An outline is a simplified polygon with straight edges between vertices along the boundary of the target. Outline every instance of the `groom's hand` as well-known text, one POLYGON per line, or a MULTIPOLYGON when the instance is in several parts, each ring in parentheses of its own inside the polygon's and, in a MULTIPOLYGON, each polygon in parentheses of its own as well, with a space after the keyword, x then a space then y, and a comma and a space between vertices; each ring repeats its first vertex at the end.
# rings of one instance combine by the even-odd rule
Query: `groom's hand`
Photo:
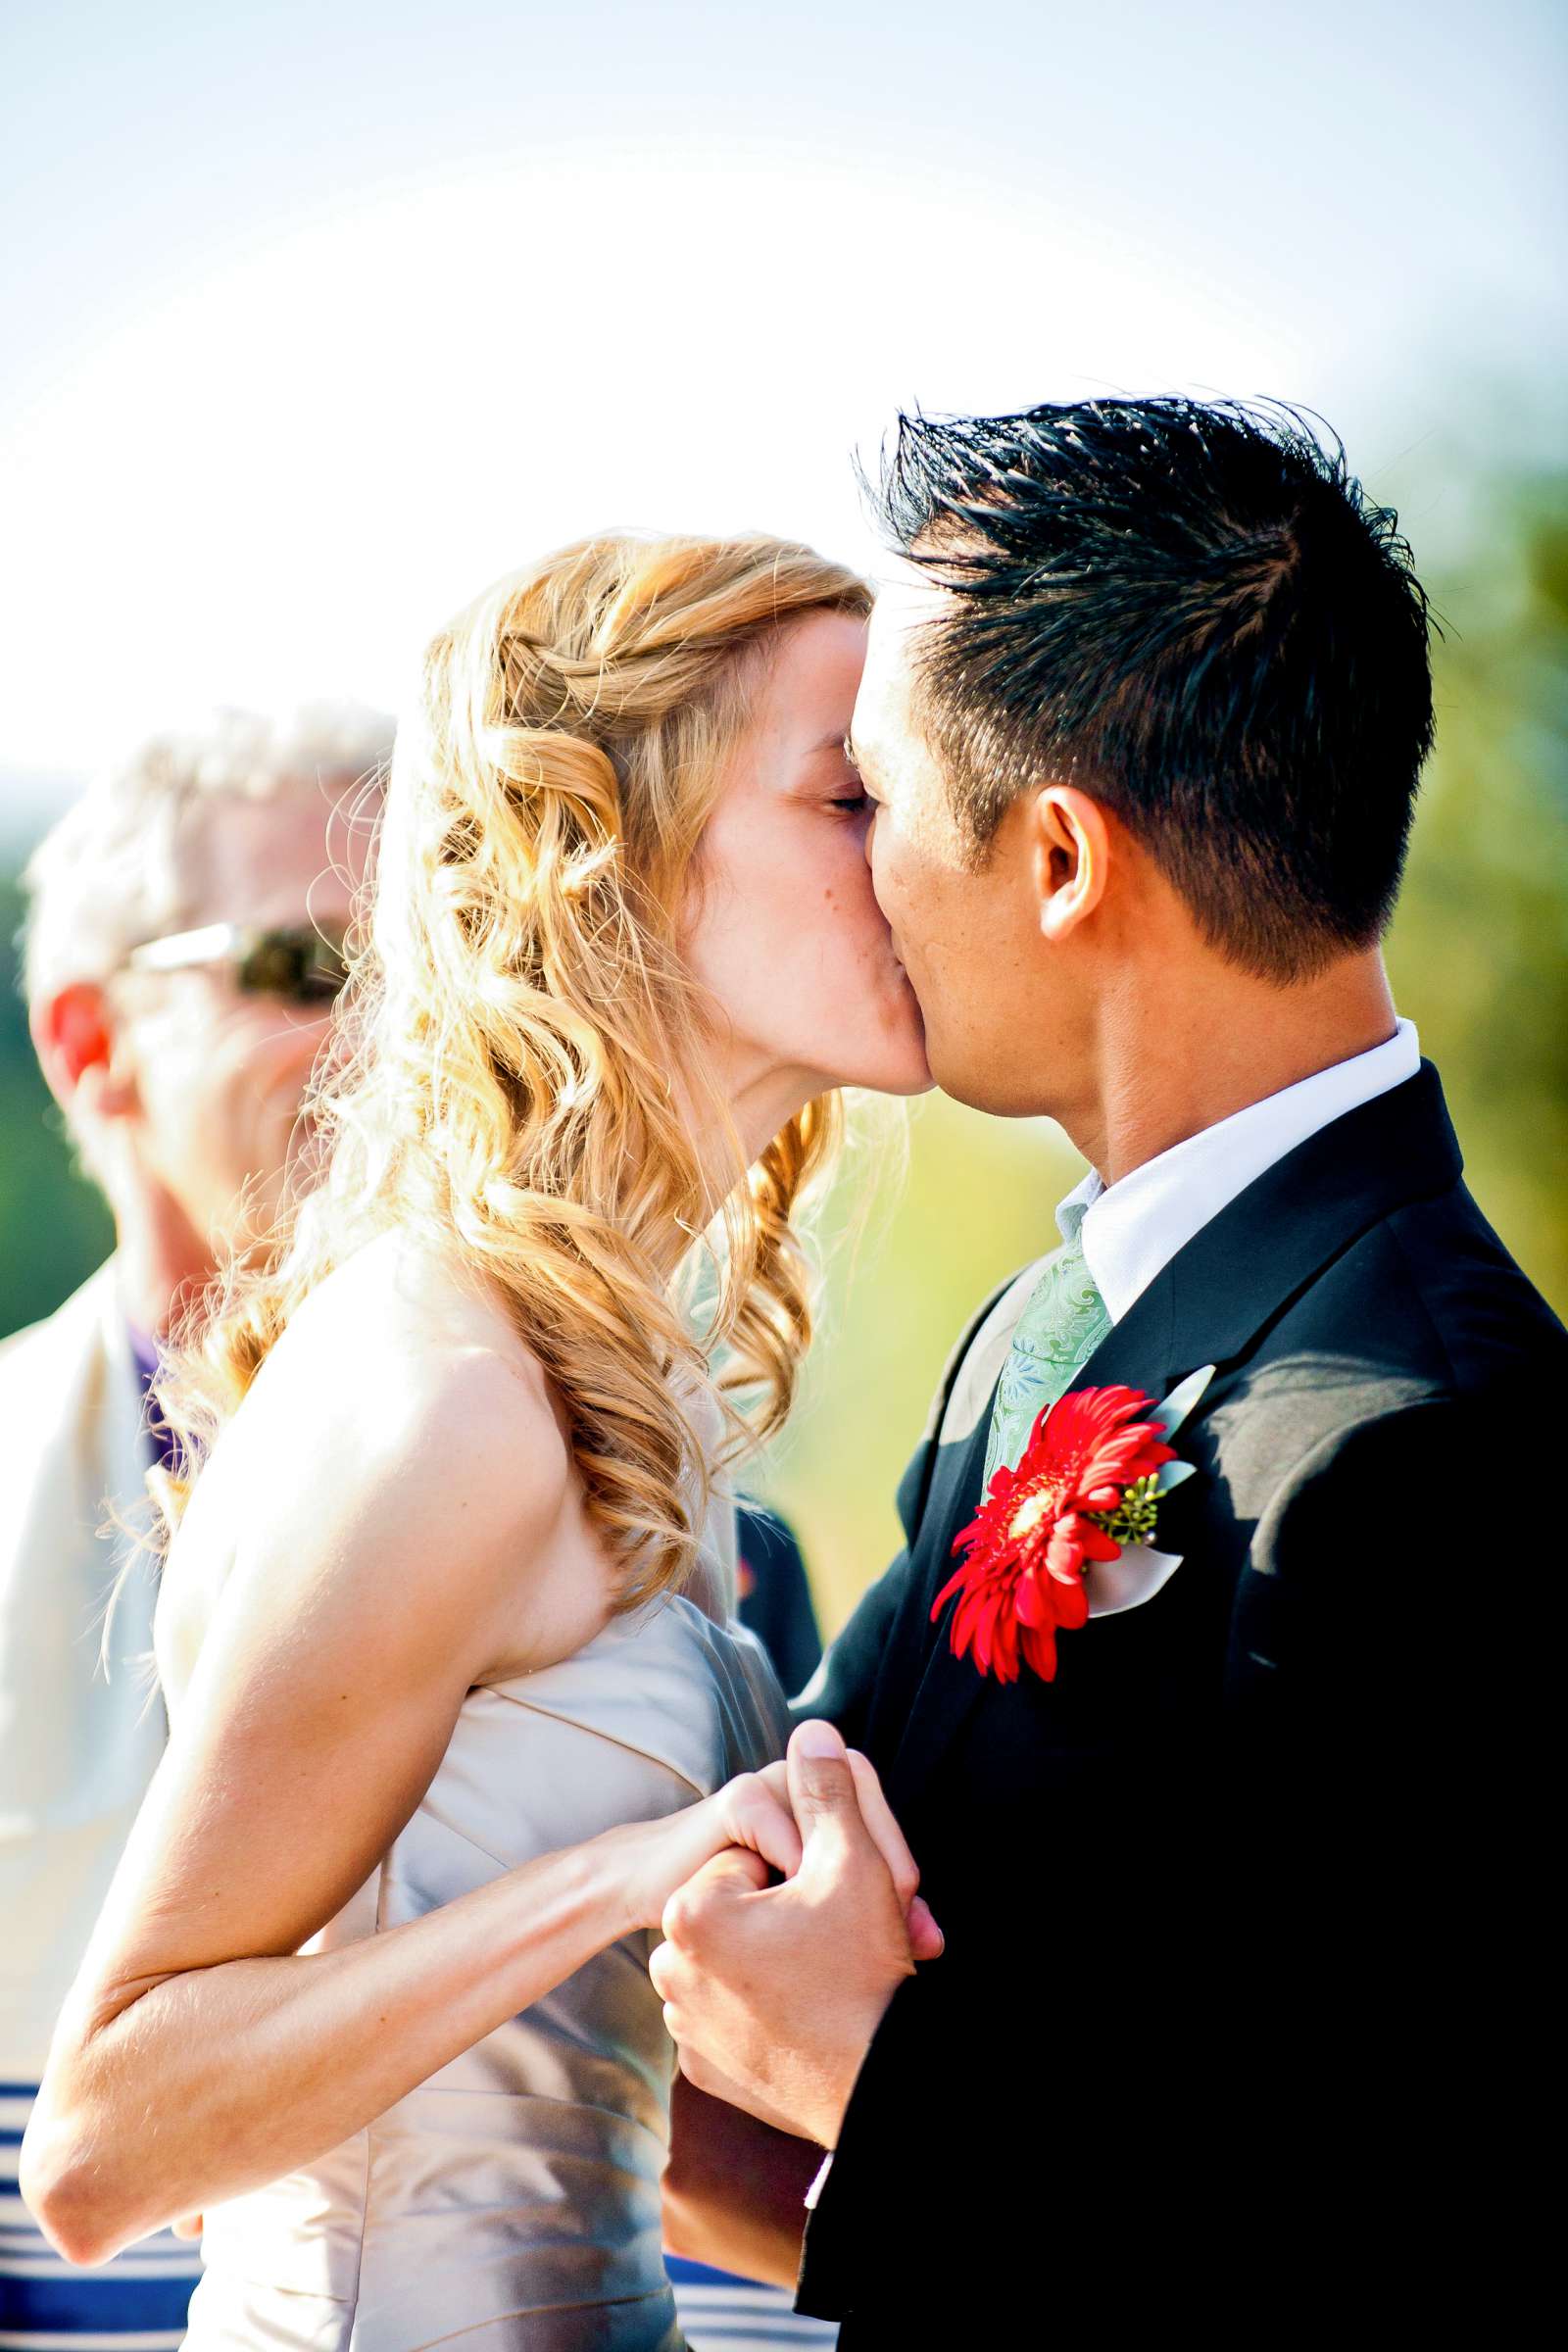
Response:
POLYGON ((897 1855, 906 1852, 868 1767, 858 1777, 839 1734, 826 1723, 807 1723, 795 1731, 788 1755, 788 1791, 804 1844, 797 1875, 771 1888, 759 1857, 732 1850, 711 1862, 672 1897, 663 1914, 664 1942, 652 1954, 651 1973, 689 2081, 783 2129, 831 2148, 867 2047, 896 1987, 914 1968, 911 1926, 922 1957, 940 1950, 940 1937, 913 1896, 912 1877, 901 1887, 862 1808, 862 1798, 897 1855))

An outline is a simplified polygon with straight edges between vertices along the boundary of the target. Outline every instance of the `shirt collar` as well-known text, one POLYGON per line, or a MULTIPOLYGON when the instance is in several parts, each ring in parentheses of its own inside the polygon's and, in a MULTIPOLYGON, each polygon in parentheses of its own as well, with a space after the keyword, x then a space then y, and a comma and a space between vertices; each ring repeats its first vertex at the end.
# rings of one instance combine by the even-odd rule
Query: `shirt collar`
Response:
POLYGON ((1057 1207, 1057 1224, 1066 1243, 1081 1241, 1086 1263, 1113 1322, 1119 1321, 1150 1283, 1193 1237, 1260 1175, 1321 1128, 1419 1073, 1419 1042, 1413 1023, 1400 1018, 1393 1037, 1376 1048, 1326 1068, 1219 1121, 1145 1163, 1107 1189, 1093 1168, 1057 1207))

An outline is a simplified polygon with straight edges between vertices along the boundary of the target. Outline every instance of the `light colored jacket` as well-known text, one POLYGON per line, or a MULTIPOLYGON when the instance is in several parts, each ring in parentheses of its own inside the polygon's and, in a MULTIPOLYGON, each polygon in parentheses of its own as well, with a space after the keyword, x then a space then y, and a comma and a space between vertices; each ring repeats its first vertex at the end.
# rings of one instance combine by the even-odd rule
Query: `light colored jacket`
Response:
POLYGON ((166 1716, 149 1679, 156 1568, 132 1538, 109 1526, 111 1506, 146 1525, 141 1396, 112 1259, 51 1317, 0 1345, 0 2079, 19 2084, 39 2081, 56 2014, 73 1980, 141 1799, 166 1744, 166 1716), (102 1654, 110 1591, 128 1560, 129 1574, 108 1622, 107 1655, 102 1654))

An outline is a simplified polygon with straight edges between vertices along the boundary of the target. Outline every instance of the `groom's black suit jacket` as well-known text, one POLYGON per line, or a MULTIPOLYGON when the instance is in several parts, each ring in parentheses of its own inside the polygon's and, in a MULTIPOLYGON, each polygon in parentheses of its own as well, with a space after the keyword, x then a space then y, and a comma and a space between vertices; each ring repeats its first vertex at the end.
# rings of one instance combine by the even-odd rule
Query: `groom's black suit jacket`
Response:
POLYGON ((1218 1371, 1177 1449, 1200 1470, 1163 1504, 1157 1543, 1183 1563, 1152 1600, 1061 1637, 1056 1680, 999 1685, 950 1653, 947 1610, 930 1622, 954 1541, 980 1502, 988 1412, 965 1443, 922 1445, 899 1489, 907 1545, 836 1642, 815 1702, 879 1767, 948 1946, 896 1993, 860 2073, 803 2256, 801 2307, 844 2320, 843 2352, 883 2344, 1066 2342, 1172 2321, 1269 2341, 1310 2310, 1413 2323, 1423 2295, 1441 2287, 1448 2318, 1504 2153, 1484 2132, 1513 1897, 1508 1827, 1529 1787, 1515 1764, 1529 1716, 1520 1670, 1558 1539, 1550 1496, 1568 1394, 1568 1337, 1470 1200, 1435 1070, 1323 1129, 1258 1179, 1180 1250, 1112 1331, 1073 1386, 1128 1383, 1159 1398, 1205 1362, 1218 1371))

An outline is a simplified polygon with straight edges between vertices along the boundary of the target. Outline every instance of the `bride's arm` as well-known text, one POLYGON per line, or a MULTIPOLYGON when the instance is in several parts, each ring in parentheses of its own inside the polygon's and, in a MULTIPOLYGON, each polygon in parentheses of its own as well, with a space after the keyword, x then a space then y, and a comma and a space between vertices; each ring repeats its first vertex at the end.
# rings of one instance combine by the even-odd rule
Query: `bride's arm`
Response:
POLYGON ((240 1546, 87 1957, 63 2014, 23 2154, 22 2190, 52 2239, 71 2260, 95 2263, 169 2221, 266 2183, 334 2146, 621 1935, 657 1924, 670 1891, 731 1839, 758 1844, 787 1870, 800 1853, 792 1823, 760 1782, 741 1783, 664 1822, 627 1827, 520 1868, 414 1922, 323 1954, 298 1954, 367 1878, 416 1806, 444 1751, 465 1694, 515 1639, 519 1601, 542 1627, 561 1604, 549 1568, 568 1492, 568 1458, 548 1407, 485 1373, 453 1382, 350 1472, 328 1430, 296 1460, 258 1536, 240 1546))

